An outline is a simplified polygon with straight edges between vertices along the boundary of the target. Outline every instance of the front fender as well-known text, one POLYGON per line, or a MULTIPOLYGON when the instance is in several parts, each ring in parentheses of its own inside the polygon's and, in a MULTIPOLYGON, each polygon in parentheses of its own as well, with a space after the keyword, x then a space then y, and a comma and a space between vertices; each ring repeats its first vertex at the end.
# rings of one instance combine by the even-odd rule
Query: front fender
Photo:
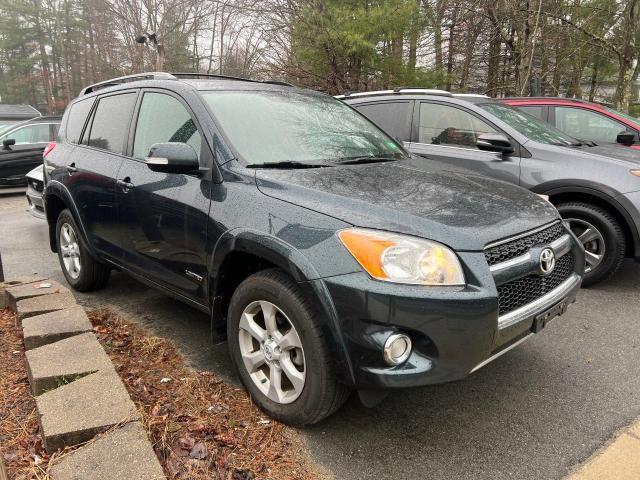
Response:
POLYGON ((221 293, 224 287, 220 279, 224 262, 228 255, 238 252, 254 255, 283 270, 293 278, 313 305, 316 311, 333 360, 336 373, 343 383, 351 384, 355 381, 352 365, 347 352, 346 344, 334 304, 326 285, 320 281, 321 277, 312 262, 299 250, 281 239, 261 232, 248 229, 234 229, 224 233, 218 241, 211 256, 211 263, 209 269, 212 295, 211 299, 214 327, 222 327, 221 320, 224 316, 220 309, 221 293))

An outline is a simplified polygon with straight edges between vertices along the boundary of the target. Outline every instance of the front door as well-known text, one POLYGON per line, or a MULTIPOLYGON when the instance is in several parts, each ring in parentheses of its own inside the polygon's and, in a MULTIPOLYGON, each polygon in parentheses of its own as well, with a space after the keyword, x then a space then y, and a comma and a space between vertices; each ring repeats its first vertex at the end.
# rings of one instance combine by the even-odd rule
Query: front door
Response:
POLYGON ((463 108, 443 103, 420 101, 415 124, 413 141, 409 145, 409 150, 413 153, 423 157, 435 164, 440 164, 445 168, 466 171, 519 184, 520 158, 517 154, 507 155, 479 150, 476 145, 478 136, 485 133, 498 133, 503 134, 478 116, 463 108))
POLYGON ((157 91, 150 90, 144 92, 138 107, 137 118, 130 148, 130 155, 119 170, 117 186, 118 210, 123 258, 123 264, 137 273, 180 292, 196 302, 203 303, 205 296, 207 222, 209 215, 211 183, 206 174, 201 177, 198 173, 180 174, 152 172, 144 162, 153 143, 182 142, 191 145, 199 154, 201 165, 209 165, 212 160, 210 152, 187 105, 179 97, 157 91))

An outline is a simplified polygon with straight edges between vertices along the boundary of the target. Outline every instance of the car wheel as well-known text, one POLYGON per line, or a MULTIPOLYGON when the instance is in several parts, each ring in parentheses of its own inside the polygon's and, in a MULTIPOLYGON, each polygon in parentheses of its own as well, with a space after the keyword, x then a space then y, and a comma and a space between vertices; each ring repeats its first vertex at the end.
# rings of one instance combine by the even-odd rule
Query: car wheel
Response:
POLYGON ((582 286, 589 286, 608 279, 620 268, 625 255, 625 237, 622 229, 618 222, 610 213, 603 209, 586 203, 577 202, 560 204, 557 207, 565 223, 578 238, 585 249, 585 275, 582 286))
POLYGON ((76 223, 69 210, 65 208, 58 217, 56 227, 57 248, 59 260, 64 276, 73 289, 84 292, 98 289, 104 286, 108 280, 110 273, 109 267, 95 260, 89 253, 81 237, 76 223))
POLYGON ((250 276, 240 284, 234 293, 230 302, 227 329, 230 356, 243 384, 259 407, 273 418, 288 424, 301 426, 315 423, 325 418, 337 410, 347 398, 349 390, 337 381, 333 371, 327 346, 320 327, 310 305, 294 281, 279 269, 269 269, 250 276))

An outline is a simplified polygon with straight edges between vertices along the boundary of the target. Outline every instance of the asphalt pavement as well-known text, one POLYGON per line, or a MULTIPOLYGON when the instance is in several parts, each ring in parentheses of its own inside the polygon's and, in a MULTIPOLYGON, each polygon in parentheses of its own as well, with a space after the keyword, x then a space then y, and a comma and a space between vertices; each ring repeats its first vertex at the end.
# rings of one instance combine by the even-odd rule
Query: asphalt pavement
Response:
MULTIPOLYGON (((315 459, 339 479, 562 479, 575 465, 584 461, 620 428, 631 423, 640 413, 640 265, 628 261, 612 281, 604 285, 582 290, 577 301, 563 317, 558 318, 537 336, 464 380, 448 384, 395 392, 376 408, 368 409, 361 406, 355 394, 334 417, 302 432, 315 459)), ((212 346, 207 316, 143 285, 121 273, 114 273, 106 289, 89 294, 76 294, 80 303, 88 307, 107 306, 144 325, 157 335, 172 339, 194 368, 213 371, 234 382, 224 344, 212 346)), ((22 195, 0 196, 0 249, 6 278, 37 273, 64 282, 56 255, 49 250, 46 223, 26 213, 26 201, 22 195)))

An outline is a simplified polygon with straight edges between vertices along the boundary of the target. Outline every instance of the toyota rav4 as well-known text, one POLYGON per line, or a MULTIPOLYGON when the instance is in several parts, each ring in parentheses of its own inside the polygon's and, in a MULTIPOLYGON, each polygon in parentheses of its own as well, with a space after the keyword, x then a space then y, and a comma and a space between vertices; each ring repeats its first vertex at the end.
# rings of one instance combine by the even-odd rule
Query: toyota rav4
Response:
POLYGON ((46 148, 44 197, 52 250, 57 252, 66 280, 77 290, 86 291, 102 287, 116 268, 209 314, 213 328, 226 331, 230 355, 242 381, 256 403, 277 420, 299 425, 317 422, 335 411, 354 388, 368 404, 380 399, 379 391, 462 379, 536 333, 574 301, 584 271, 584 250, 550 203, 515 185, 478 176, 412 168, 402 146, 350 107, 329 96, 279 83, 196 75, 155 73, 117 79, 85 88, 64 114, 59 142, 46 148))

